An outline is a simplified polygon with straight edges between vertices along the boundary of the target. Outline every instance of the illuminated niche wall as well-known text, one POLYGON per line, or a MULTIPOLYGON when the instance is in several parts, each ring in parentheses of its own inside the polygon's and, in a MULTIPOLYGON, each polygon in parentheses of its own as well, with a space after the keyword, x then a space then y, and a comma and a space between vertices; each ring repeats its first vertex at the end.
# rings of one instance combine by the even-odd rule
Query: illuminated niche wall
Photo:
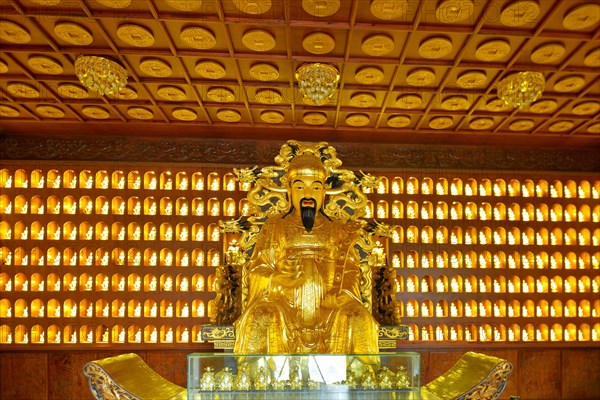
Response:
POLYGON ((218 220, 238 217, 249 210, 245 199, 248 189, 235 182, 231 169, 159 166, 137 166, 124 169, 99 165, 90 166, 82 164, 69 165, 37 164, 35 168, 7 165, 0 166, 0 266, 0 343, 14 345, 121 343, 200 343, 200 326, 208 322, 209 301, 213 296, 214 268, 222 262, 222 240, 218 227, 218 220))
POLYGON ((597 342, 600 337, 600 223, 600 179, 589 176, 538 176, 494 174, 450 173, 436 170, 434 177, 421 173, 385 174, 379 187, 370 194, 367 214, 395 227, 388 249, 389 261, 397 270, 397 297, 403 324, 409 325, 410 340, 433 341, 517 342, 597 342))
MULTIPOLYGON (((176 165, 126 165, 77 163, 59 164, 37 162, 31 165, 4 163, 0 168, 0 344, 23 348, 66 344, 81 345, 138 343, 174 346, 200 342, 200 326, 207 323, 216 266, 223 262, 224 239, 218 231, 218 221, 248 215, 247 190, 235 181, 231 168, 176 165)), ((600 304, 600 180, 590 176, 478 174, 439 170, 431 177, 422 172, 377 172, 383 178, 381 186, 368 195, 367 215, 394 226, 394 237, 387 242, 388 261, 397 271, 398 306, 403 323, 409 325, 411 340, 430 341, 521 342, 553 341, 570 343, 598 341, 600 304)))

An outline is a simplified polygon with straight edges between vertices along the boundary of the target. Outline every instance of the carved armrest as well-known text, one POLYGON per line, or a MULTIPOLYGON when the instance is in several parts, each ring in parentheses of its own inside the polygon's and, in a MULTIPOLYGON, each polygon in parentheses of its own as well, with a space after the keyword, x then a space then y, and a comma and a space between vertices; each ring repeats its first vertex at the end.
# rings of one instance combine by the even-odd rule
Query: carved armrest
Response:
POLYGON ((488 400, 497 399, 504 390, 508 380, 508 377, 512 370, 512 364, 506 360, 495 357, 473 352, 466 352, 455 365, 439 377, 430 382, 422 387, 422 392, 428 394, 432 394, 442 399, 467 400, 483 399, 488 400))
POLYGON ((172 383, 165 379, 153 370, 136 354, 130 353, 89 362, 83 367, 83 371, 88 380, 92 394, 97 400, 109 400, 116 399, 135 400, 158 399, 180 400, 187 399, 187 393, 186 389, 172 383))

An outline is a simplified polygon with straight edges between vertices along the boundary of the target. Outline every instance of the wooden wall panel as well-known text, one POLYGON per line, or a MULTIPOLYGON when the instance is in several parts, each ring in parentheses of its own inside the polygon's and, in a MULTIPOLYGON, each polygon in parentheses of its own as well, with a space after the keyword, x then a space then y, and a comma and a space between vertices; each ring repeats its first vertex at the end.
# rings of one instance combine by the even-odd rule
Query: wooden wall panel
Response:
POLYGON ((429 365, 426 371, 422 371, 422 377, 421 384, 423 385, 431 381, 442 374, 453 366, 459 359, 463 353, 458 351, 445 351, 443 352, 433 351, 428 353, 429 365))
POLYGON ((88 398, 92 398, 86 378, 82 379, 83 375, 83 366, 88 362, 96 358, 94 353, 84 352, 48 352, 48 362, 49 366, 48 373, 48 398, 53 399, 76 400, 80 400, 83 393, 88 393, 88 398))
POLYGON ((596 351, 592 352, 584 350, 573 350, 569 351, 563 351, 562 362, 562 399, 577 399, 600 398, 600 351, 596 351))
POLYGON ((187 352, 147 352, 144 358, 149 366, 166 379, 180 386, 185 387, 187 386, 187 352))
POLYGON ((25 353, 5 353, 0 355, 0 399, 5 400, 20 400, 43 399, 48 387, 48 353, 42 352, 29 352, 25 353))
POLYGON ((528 399, 532 400, 537 399, 544 400, 561 398, 561 350, 556 350, 543 349, 539 350, 524 350, 520 352, 518 374, 517 374, 519 393, 523 400, 528 399))

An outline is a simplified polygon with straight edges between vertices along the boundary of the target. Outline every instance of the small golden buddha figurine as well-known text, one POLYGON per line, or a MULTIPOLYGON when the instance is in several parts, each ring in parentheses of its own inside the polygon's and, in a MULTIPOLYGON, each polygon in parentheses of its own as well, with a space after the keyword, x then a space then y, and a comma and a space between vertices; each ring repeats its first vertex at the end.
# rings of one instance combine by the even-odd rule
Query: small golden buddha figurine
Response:
POLYGON ((378 373, 379 382, 378 384, 378 388, 383 389, 391 389, 394 387, 395 375, 392 371, 389 370, 389 368, 384 366, 378 373))
POLYGON ((101 291, 108 291, 109 287, 109 282, 108 277, 104 277, 102 282, 101 285, 101 291))
POLYGON ((157 336, 158 334, 156 328, 154 328, 150 335, 149 340, 149 342, 154 343, 158 342, 157 341, 157 336))
POLYGON ((364 375, 362 377, 361 383, 361 387, 365 389, 375 389, 378 385, 373 372, 371 371, 365 371, 364 375))
POLYGON ((169 303, 165 311, 165 317, 173 317, 173 308, 172 303, 169 303))
POLYGON ((247 365, 241 364, 237 374, 234 380, 234 389, 241 391, 247 391, 251 389, 251 380, 247 370, 247 365))
POLYGON ((188 291, 189 287, 189 283, 187 278, 185 277, 183 277, 180 283, 179 287, 179 291, 188 291))
POLYGON ((188 215, 188 208, 187 203, 183 203, 180 208, 179 211, 179 215, 186 216, 188 215))
POLYGON ((269 385, 269 380, 267 372, 263 366, 260 366, 256 375, 255 374, 254 383, 254 389, 257 390, 264 390, 268 389, 269 385))
POLYGON ((163 291, 172 291, 173 289, 173 282, 171 277, 167 277, 163 285, 163 291))
POLYGON ((187 190, 188 188, 188 180, 186 177, 182 177, 181 181, 179 182, 178 189, 181 190, 187 190))
POLYGON ((233 383, 234 377, 231 371, 231 367, 224 367, 221 371, 216 374, 217 382, 217 389, 224 391, 229 391, 233 389, 233 383))
POLYGON ((189 307, 187 303, 182 307, 180 314, 181 317, 189 317, 189 307))
POLYGON ((173 332, 172 328, 169 328, 165 335, 165 342, 168 343, 172 343, 173 341, 173 332))
POLYGON ((357 379, 355 373, 351 370, 347 370, 346 381, 345 379, 344 384, 348 386, 351 389, 355 389, 359 386, 358 385, 357 379))
POLYGON ((213 367, 209 366, 208 365, 205 369, 204 373, 202 375, 200 383, 200 389, 204 391, 211 391, 215 389, 216 384, 215 375, 213 369, 213 367))
POLYGON ((184 253, 181 258, 180 263, 181 266, 186 267, 189 265, 189 255, 186 253, 184 253))

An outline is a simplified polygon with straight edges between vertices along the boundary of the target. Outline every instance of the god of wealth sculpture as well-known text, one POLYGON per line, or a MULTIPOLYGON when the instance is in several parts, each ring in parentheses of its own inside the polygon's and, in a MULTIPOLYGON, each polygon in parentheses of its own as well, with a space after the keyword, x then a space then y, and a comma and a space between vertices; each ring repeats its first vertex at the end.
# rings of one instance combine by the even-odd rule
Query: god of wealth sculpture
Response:
POLYGON ((248 196, 254 214, 241 224, 240 220, 222 224, 222 231, 232 233, 241 233, 238 252, 227 251, 227 258, 240 268, 241 273, 219 283, 226 270, 219 271, 215 285, 225 284, 230 289, 232 281, 241 281, 241 301, 236 303, 225 290, 221 296, 217 295, 216 304, 228 305, 236 312, 234 352, 242 354, 298 354, 302 353, 367 354, 378 353, 378 323, 371 313, 371 267, 377 265, 377 254, 370 255, 375 245, 372 236, 374 226, 378 236, 389 236, 380 225, 369 225, 362 219, 367 201, 362 187, 375 187, 378 182, 372 177, 363 173, 359 179, 351 170, 342 169, 334 148, 325 143, 307 143, 288 141, 275 159, 277 166, 248 170, 236 170, 239 180, 253 181, 254 185, 248 196))

